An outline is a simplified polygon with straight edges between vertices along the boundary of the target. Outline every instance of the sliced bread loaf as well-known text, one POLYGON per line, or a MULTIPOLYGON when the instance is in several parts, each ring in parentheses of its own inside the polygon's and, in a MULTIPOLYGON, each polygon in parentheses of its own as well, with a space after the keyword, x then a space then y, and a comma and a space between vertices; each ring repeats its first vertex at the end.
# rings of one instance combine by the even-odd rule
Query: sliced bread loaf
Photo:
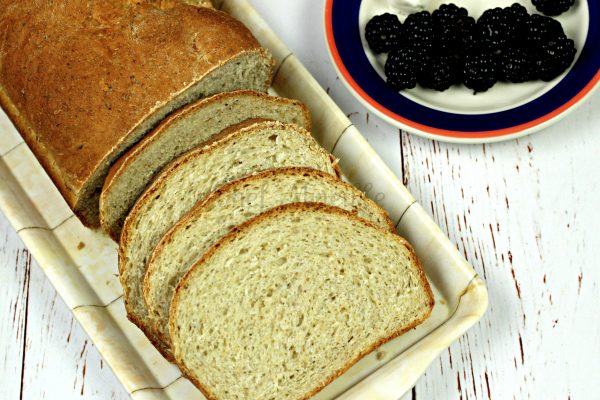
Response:
POLYGON ((263 212, 280 205, 297 202, 320 202, 351 211, 361 217, 371 221, 384 229, 394 231, 394 227, 386 212, 357 189, 322 171, 304 168, 286 168, 270 170, 232 182, 214 192, 187 214, 160 240, 148 262, 144 285, 144 298, 148 307, 150 324, 156 334, 163 342, 164 348, 170 348, 168 329, 168 314, 171 300, 178 282, 193 263, 199 259, 210 246, 236 226, 263 212))
POLYGON ((299 102, 249 91, 238 91, 219 94, 192 104, 173 114, 164 121, 118 161, 111 169, 104 186, 100 200, 100 211, 102 228, 114 239, 118 240, 124 219, 155 174, 176 157, 206 141, 226 128, 251 118, 262 118, 280 121, 286 123, 294 123, 310 131, 310 117, 306 108, 299 102))
POLYGON ((419 324, 430 315, 434 302, 432 292, 412 248, 404 239, 346 211, 320 204, 300 203, 275 208, 236 228, 214 245, 186 274, 177 288, 170 310, 170 330, 174 354, 184 374, 210 399, 262 399, 295 400, 309 398, 375 348, 419 324))
POLYGON ((221 92, 243 89, 266 91, 270 85, 274 62, 245 26, 226 13, 203 7, 195 7, 176 1, 139 0, 135 1, 116 0, 112 1, 66 0, 51 2, 44 0, 17 1, 0 0, 0 103, 68 203, 85 225, 99 227, 99 195, 111 164, 171 112, 196 99, 221 92))
POLYGON ((162 353, 166 353, 147 326, 148 313, 143 298, 143 285, 146 263, 159 240, 168 230, 200 200, 225 183, 271 168, 298 166, 318 169, 333 175, 339 174, 333 157, 322 148, 306 130, 295 125, 266 121, 256 121, 252 120, 227 129, 207 145, 182 155, 163 170, 136 203, 125 222, 121 236, 119 250, 119 270, 128 317, 144 331, 162 353))

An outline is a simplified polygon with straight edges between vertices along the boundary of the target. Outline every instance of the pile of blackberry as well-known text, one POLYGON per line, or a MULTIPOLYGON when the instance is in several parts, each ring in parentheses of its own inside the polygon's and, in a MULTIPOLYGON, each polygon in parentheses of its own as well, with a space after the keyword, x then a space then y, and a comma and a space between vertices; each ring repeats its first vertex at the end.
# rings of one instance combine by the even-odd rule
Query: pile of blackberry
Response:
MULTIPOLYGON (((552 18, 536 14, 530 15, 524 7, 516 3, 509 7, 490 9, 484 12, 477 21, 468 15, 468 11, 453 4, 444 4, 431 13, 423 11, 409 15, 403 23, 395 15, 385 14, 374 17, 366 26, 366 39, 371 49, 376 53, 388 53, 385 69, 388 84, 396 90, 412 89, 417 85, 442 92, 454 85, 462 83, 476 93, 486 91, 499 81, 518 83, 533 80, 550 81, 564 72, 573 62, 576 52, 574 42, 567 38, 560 23, 552 18)), ((571 0, 546 0, 547 3, 566 2, 571 0)))

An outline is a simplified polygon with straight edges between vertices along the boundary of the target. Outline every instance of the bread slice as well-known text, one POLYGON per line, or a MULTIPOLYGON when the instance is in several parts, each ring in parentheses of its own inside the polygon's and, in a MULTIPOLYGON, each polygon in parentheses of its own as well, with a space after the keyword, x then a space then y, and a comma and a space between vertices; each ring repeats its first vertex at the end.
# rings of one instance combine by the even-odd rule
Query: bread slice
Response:
POLYGON ((170 301, 181 278, 193 263, 199 259, 209 247, 234 227, 265 211, 280 205, 295 202, 320 202, 351 211, 361 217, 371 221, 384 229, 395 231, 394 225, 384 210, 358 190, 332 176, 318 170, 303 168, 286 168, 269 170, 259 174, 234 181, 215 191, 173 226, 159 242, 148 261, 144 284, 144 298, 148 308, 150 325, 163 343, 165 349, 171 347, 168 332, 168 316, 170 301))
POLYGON ((244 25, 226 13, 203 7, 195 7, 176 1, 143 0, 123 1, 63 0, 51 3, 46 0, 13 1, 0 0, 0 103, 67 202, 86 226, 99 226, 99 195, 111 164, 170 113, 199 98, 222 92, 243 89, 266 91, 270 85, 274 66, 274 60, 244 25))
POLYGON ((183 372, 209 399, 267 399, 288 400, 305 399, 313 395, 375 348, 419 324, 430 315, 434 303, 433 294, 413 250, 404 239, 346 211, 321 204, 301 203, 278 207, 258 216, 232 231, 214 245, 188 272, 177 287, 170 311, 170 331, 175 357, 183 372))
POLYGON ((294 123, 310 131, 310 117, 306 108, 299 102, 249 91, 240 91, 218 94, 190 105, 170 116, 125 155, 111 168, 103 189, 100 200, 101 223, 103 228, 113 239, 118 240, 124 219, 152 178, 169 162, 179 155, 199 145, 226 128, 251 118, 262 118, 280 121, 286 123, 294 123))
POLYGON ((166 167, 139 199, 126 220, 121 237, 119 249, 119 267, 121 283, 124 289, 124 299, 129 319, 138 325, 156 345, 161 352, 166 353, 147 326, 148 313, 143 298, 143 281, 146 263, 159 240, 168 230, 200 200, 225 183, 271 168, 297 166, 319 169, 334 176, 339 173, 334 158, 321 147, 307 131, 297 126, 270 121, 256 121, 252 120, 226 130, 206 146, 194 150, 183 155, 166 167))

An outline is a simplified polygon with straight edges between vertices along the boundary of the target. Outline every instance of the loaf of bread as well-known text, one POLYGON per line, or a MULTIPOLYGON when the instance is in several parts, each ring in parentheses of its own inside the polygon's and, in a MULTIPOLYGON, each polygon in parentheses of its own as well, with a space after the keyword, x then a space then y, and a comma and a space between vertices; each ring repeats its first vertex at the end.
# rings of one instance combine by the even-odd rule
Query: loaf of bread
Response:
POLYGON ((358 190, 333 176, 317 170, 304 168, 283 168, 270 170, 232 182, 217 190, 196 206, 168 231, 155 248, 148 262, 144 283, 144 297, 149 313, 149 323, 165 349, 171 348, 168 332, 168 313, 172 297, 179 281, 192 264, 199 259, 210 246, 236 226, 263 212, 280 205, 295 202, 321 202, 350 211, 361 217, 371 221, 384 229, 394 231, 394 227, 386 212, 358 190))
POLYGON ((99 194, 110 166, 114 161, 172 111, 198 98, 224 91, 243 89, 266 91, 270 84, 274 65, 272 58, 258 43, 247 28, 229 15, 213 9, 188 5, 178 1, 144 0, 133 1, 63 0, 59 1, 37 0, 22 1, 0 0, 0 103, 73 210, 87 226, 99 226, 99 194))
POLYGON ((0 0, 0 103, 77 216, 88 227, 100 226, 119 243, 119 272, 127 315, 167 359, 177 362, 183 372, 209 399, 307 399, 375 348, 424 321, 432 312, 434 297, 410 244, 394 233, 394 226, 385 211, 343 181, 335 158, 322 148, 309 133, 311 125, 308 110, 299 102, 265 95, 273 76, 274 60, 242 23, 215 9, 210 0, 0 0))
POLYGON ((307 399, 375 348, 417 325, 430 315, 434 303, 432 292, 410 245, 400 237, 346 211, 320 204, 302 203, 282 206, 264 213, 235 229, 214 245, 188 272, 177 287, 170 309, 170 331, 175 358, 186 376, 210 399, 266 399, 289 400, 307 399))
POLYGON ((300 102, 250 91, 237 91, 218 94, 191 104, 171 115, 119 160, 111 169, 104 185, 100 200, 101 219, 102 227, 113 239, 118 240, 123 222, 128 212, 154 176, 169 162, 181 154, 197 146, 228 127, 252 118, 262 118, 280 121, 286 123, 294 123, 310 131, 310 117, 306 108, 300 102))
POLYGON ((228 182, 268 169, 293 166, 314 168, 336 176, 339 172, 333 157, 322 148, 306 130, 295 125, 269 121, 257 121, 251 120, 225 130, 209 144, 184 154, 166 167, 138 200, 125 222, 120 240, 119 253, 119 272, 124 291, 124 299, 128 317, 142 329, 162 353, 168 356, 168 352, 164 350, 147 325, 148 313, 143 298, 143 283, 146 265, 152 251, 162 236, 201 199, 228 182))

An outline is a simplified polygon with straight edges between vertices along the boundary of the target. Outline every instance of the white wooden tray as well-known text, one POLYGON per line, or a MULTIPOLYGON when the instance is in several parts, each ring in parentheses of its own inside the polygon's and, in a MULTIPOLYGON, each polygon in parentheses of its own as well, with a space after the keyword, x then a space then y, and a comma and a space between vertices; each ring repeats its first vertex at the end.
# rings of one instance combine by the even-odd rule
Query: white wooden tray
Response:
MULTIPOLYGON (((409 390, 438 354, 478 321, 487 307, 487 292, 482 281, 421 207, 299 61, 275 35, 246 0, 224 0, 217 5, 246 24, 265 47, 270 49, 277 61, 277 71, 272 90, 273 94, 299 99, 307 104, 313 115, 314 135, 324 147, 338 157, 345 177, 386 208, 397 225, 398 232, 412 243, 422 262, 436 297, 436 305, 430 319, 416 329, 384 345, 363 359, 322 391, 315 398, 396 400, 409 390)), ((121 382, 134 399, 201 399, 205 398, 180 373, 176 367, 164 360, 137 328, 126 319, 117 269, 116 244, 101 233, 84 228, 70 210, 47 175, 5 115, 0 110, 0 207, 57 290, 121 382)))

